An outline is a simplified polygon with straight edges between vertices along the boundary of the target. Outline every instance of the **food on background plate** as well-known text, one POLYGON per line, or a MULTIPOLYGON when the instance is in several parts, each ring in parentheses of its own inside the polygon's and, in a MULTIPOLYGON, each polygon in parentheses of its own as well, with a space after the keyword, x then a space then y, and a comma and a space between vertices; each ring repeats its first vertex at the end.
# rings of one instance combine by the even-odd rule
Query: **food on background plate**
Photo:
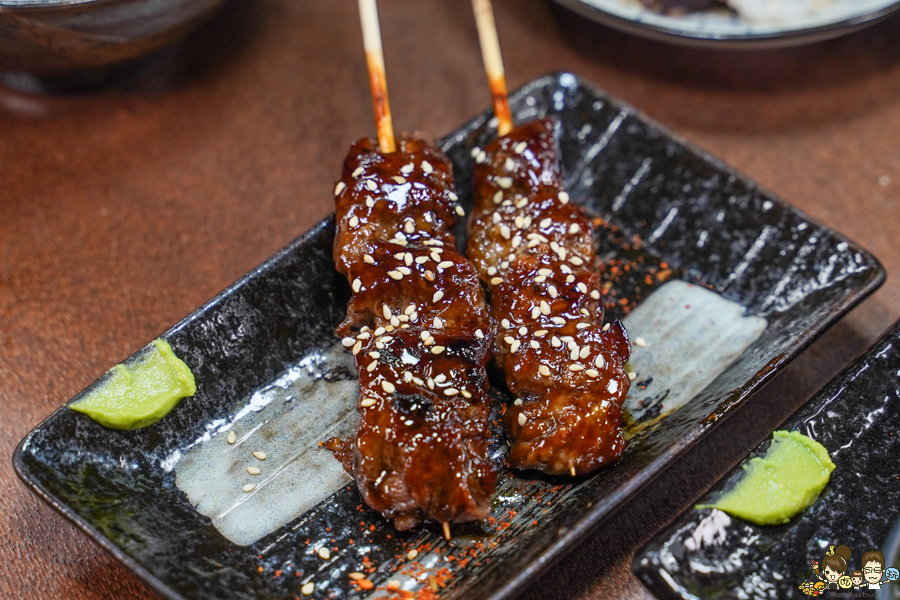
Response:
POLYGON ((641 0, 642 4, 649 9, 673 15, 683 14, 718 7, 727 7, 735 12, 743 19, 758 24, 773 24, 790 20, 814 18, 816 14, 840 1, 838 0, 641 0))
POLYGON ((165 340, 157 339, 144 348, 133 362, 114 366, 102 382, 68 408, 87 415, 104 426, 115 429, 128 430, 146 427, 166 416, 182 398, 192 396, 196 391, 196 384, 190 368, 175 355, 169 344, 165 340))
POLYGON ((499 137, 484 148, 472 149, 474 198, 466 253, 474 262, 482 280, 491 292, 491 309, 496 328, 493 354, 505 375, 507 386, 516 398, 502 419, 510 439, 509 462, 515 468, 540 470, 550 474, 584 475, 619 461, 625 448, 621 408, 631 383, 625 365, 632 350, 622 323, 605 324, 599 277, 593 270, 595 254, 592 223, 562 188, 560 161, 553 118, 538 119, 514 129, 508 105, 505 77, 490 0, 473 0, 485 67, 492 94, 499 137))
POLYGON ((774 431, 772 443, 764 456, 754 458, 745 466, 743 475, 733 489, 726 493, 711 505, 699 505, 698 508, 715 508, 742 519, 761 525, 771 525, 787 523, 792 517, 808 507, 814 502, 826 485, 835 466, 826 450, 821 444, 798 432, 774 431))

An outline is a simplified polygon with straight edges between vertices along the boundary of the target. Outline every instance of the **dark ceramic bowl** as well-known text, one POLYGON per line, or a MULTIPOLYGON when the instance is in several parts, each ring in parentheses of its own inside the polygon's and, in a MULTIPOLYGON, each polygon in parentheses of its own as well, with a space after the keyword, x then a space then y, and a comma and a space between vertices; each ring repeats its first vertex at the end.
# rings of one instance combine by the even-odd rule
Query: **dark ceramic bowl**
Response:
POLYGON ((105 69, 146 58, 178 40, 207 20, 224 0, 0 0, 0 71, 22 72, 42 76, 71 74, 105 69))

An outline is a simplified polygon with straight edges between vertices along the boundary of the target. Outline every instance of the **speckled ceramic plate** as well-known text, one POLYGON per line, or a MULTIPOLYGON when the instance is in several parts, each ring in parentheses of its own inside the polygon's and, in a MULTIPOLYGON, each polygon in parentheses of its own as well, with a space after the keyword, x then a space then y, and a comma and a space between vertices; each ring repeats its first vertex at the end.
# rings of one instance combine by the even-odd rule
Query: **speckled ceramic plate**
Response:
MULTIPOLYGON (((644 7, 639 0, 554 0, 559 3, 595 21, 640 36, 685 45, 709 46, 719 48, 752 48, 788 46, 815 42, 847 34, 875 23, 900 9, 898 0, 812 0, 804 4, 796 0, 774 0, 773 4, 795 8, 776 17, 758 8, 750 15, 742 15, 723 6, 679 15, 662 14, 644 7), (803 8, 808 5, 814 6, 809 11, 803 8)), ((765 6, 765 0, 756 0, 756 5, 765 6)))
MULTIPOLYGON (((813 505, 783 525, 759 526, 728 516, 716 509, 691 509, 678 518, 637 555, 633 565, 637 575, 659 599, 731 598, 738 599, 778 599, 804 596, 799 589, 804 582, 817 582, 810 568, 812 559, 822 563, 829 546, 843 544, 851 549, 848 573, 861 568, 860 560, 865 552, 882 549, 889 562, 895 560, 896 550, 889 542, 889 531, 900 514, 900 428, 900 324, 895 324, 891 331, 794 414, 779 429, 800 431, 825 446, 836 466, 828 484, 813 505)), ((702 505, 713 502, 739 479, 743 465, 753 457, 764 454, 770 443, 767 439, 697 503, 702 505)), ((882 585, 878 598, 898 598, 900 581, 882 585)), ((848 597, 876 597, 875 590, 840 589, 848 597)), ((897 567, 893 561, 884 567, 897 567)))
MULTIPOLYGON (((818 224, 711 157, 685 143, 635 111, 566 73, 534 80, 510 97, 514 114, 520 122, 548 114, 558 118, 565 181, 571 196, 594 215, 610 316, 627 315, 626 325, 646 343, 636 346, 631 364, 639 374, 628 400, 627 452, 618 466, 583 479, 534 477, 503 470, 488 521, 455 527, 453 541, 446 543, 432 526, 401 534, 361 504, 359 495, 315 442, 352 424, 355 377, 332 332, 344 314, 349 288, 332 263, 333 220, 328 218, 162 335, 196 375, 198 393, 152 427, 130 432, 111 431, 63 407, 23 439, 14 456, 15 470, 30 487, 167 599, 291 599, 311 582, 314 598, 384 597, 389 580, 396 579, 404 591, 468 600, 509 598, 695 443, 834 322, 882 283, 885 274, 876 260, 844 237, 818 224), (354 571, 365 572, 375 587, 367 592, 347 576, 354 571), (266 462, 253 461, 251 450, 267 451, 266 462), (258 480, 246 474, 247 465, 262 467, 258 480), (240 492, 248 480, 259 484, 252 494, 240 492), (225 441, 230 431, 237 433, 234 446, 225 441)), ((471 203, 469 152, 495 134, 486 113, 445 138, 442 143, 453 161, 462 201, 471 203)), ((503 446, 497 443, 493 455, 501 463, 503 446)))

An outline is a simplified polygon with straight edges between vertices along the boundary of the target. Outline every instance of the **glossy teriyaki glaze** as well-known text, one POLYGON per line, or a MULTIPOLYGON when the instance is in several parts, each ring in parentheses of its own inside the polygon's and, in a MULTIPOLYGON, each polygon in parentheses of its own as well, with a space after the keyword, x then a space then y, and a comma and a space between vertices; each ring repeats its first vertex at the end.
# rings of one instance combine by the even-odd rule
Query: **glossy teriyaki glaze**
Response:
POLYGON ((397 153, 380 154, 373 139, 356 142, 345 161, 342 179, 336 186, 337 229, 333 254, 338 270, 349 279, 353 293, 345 319, 338 328, 344 344, 354 355, 360 383, 358 404, 361 420, 355 436, 349 441, 329 440, 328 444, 354 478, 366 503, 392 520, 398 529, 408 529, 425 518, 445 523, 482 519, 488 515, 496 478, 496 467, 487 459, 488 423, 490 404, 485 368, 493 338, 493 327, 476 269, 456 250, 451 228, 463 213, 455 193, 450 163, 438 149, 420 140, 400 140, 397 153))
POLYGON ((504 425, 511 439, 509 461, 516 468, 535 468, 553 474, 582 475, 619 461, 625 446, 621 428, 621 406, 631 383, 624 366, 631 352, 625 328, 618 322, 605 325, 599 278, 593 271, 594 253, 592 227, 587 217, 561 189, 559 161, 551 118, 525 124, 482 149, 473 149, 475 198, 467 250, 492 294, 492 313, 498 326, 494 347, 495 357, 505 372, 508 388, 518 398, 504 415, 504 425))

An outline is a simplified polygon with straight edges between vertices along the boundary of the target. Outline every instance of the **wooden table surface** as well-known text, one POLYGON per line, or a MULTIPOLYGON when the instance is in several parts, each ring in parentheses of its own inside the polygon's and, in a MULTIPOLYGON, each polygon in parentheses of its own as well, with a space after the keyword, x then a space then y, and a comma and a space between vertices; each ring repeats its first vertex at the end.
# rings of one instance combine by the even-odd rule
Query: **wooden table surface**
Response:
MULTIPOLYGON (((34 426, 99 375, 163 331, 332 211, 331 190, 350 141, 374 132, 355 1, 236 0, 132 87, 94 95, 42 98, 0 90, 0 453, 0 597, 6 599, 81 600, 153 598, 142 584, 35 497, 15 478, 9 458, 17 442, 34 426)), ((900 314, 900 197, 900 18, 835 41, 788 50, 747 52, 694 50, 643 41, 591 24, 543 0, 495 0, 510 88, 552 71, 570 70, 605 88, 732 165, 819 220, 859 242, 881 260, 889 273, 886 285, 835 326, 744 407, 532 585, 522 599, 634 599, 651 597, 629 570, 634 553, 841 368, 872 343, 900 314)), ((391 102, 397 131, 420 130, 437 138, 487 107, 489 101, 468 2, 381 0, 381 11, 391 102)))

